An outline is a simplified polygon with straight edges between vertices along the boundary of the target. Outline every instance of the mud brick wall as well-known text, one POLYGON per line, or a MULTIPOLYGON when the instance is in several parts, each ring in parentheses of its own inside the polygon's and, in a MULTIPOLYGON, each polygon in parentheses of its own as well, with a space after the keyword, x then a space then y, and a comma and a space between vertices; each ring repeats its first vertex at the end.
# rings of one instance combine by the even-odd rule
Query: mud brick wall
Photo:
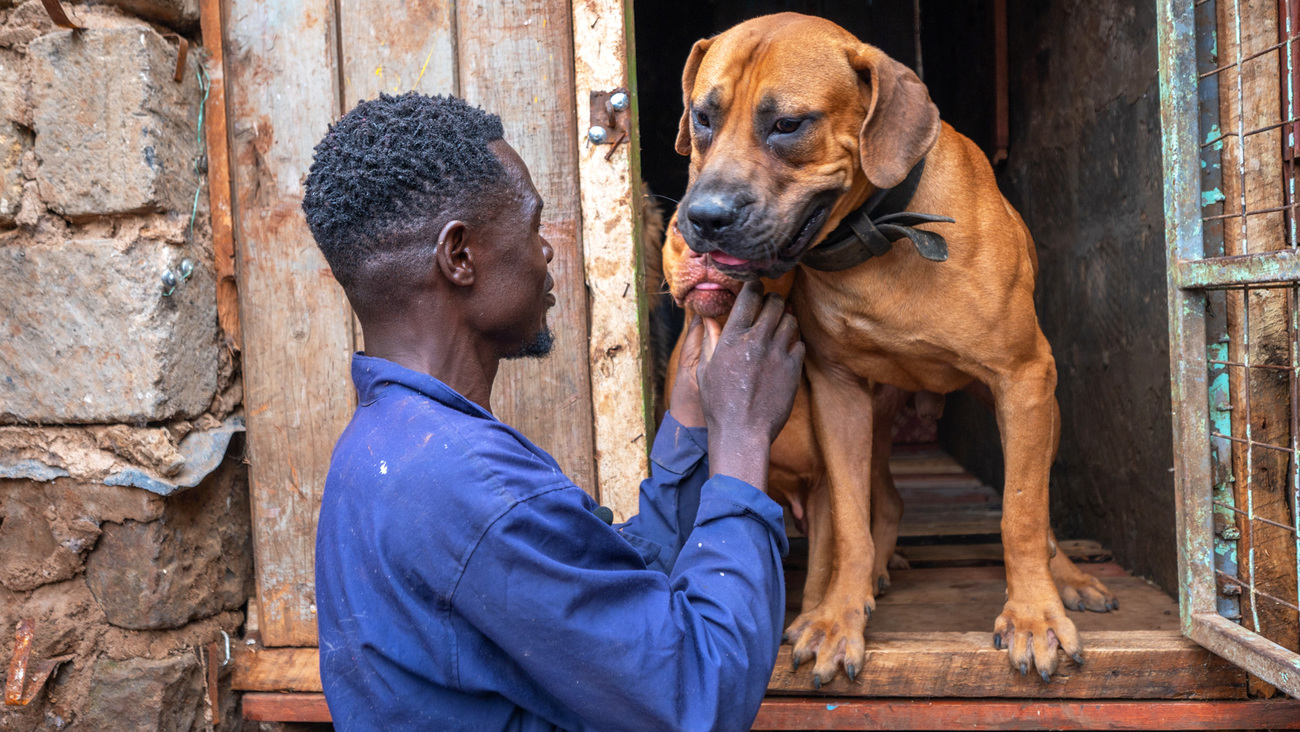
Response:
MULTIPOLYGON (((1060 536, 1094 538, 1108 545, 1126 568, 1154 579, 1169 592, 1177 592, 1162 190, 1162 170, 1155 6, 1150 3, 1096 3, 1077 0, 1008 1, 1011 137, 1008 161, 997 170, 1003 194, 1017 207, 1035 237, 1040 265, 1036 297, 1040 322, 1057 359, 1062 426, 1060 451, 1052 472, 1052 519, 1060 536)), ((1001 485, 1002 463, 995 419, 973 399, 954 394, 941 425, 941 439, 978 475, 1001 485)))
MULTIPOLYGON (((0 730, 213 730, 205 649, 224 632, 238 640, 252 586, 251 531, 246 467, 243 463, 238 345, 226 342, 218 327, 199 113, 202 100, 197 0, 118 0, 91 4, 63 1, 81 31, 57 29, 37 0, 0 0, 0 674, 8 669, 19 619, 33 623, 30 669, 47 659, 70 655, 27 706, 0 706, 0 730), (175 81, 178 32, 194 44, 179 82, 175 81), (164 272, 178 282, 169 294, 164 272)), ((236 699, 220 674, 218 729, 240 729, 236 699)))

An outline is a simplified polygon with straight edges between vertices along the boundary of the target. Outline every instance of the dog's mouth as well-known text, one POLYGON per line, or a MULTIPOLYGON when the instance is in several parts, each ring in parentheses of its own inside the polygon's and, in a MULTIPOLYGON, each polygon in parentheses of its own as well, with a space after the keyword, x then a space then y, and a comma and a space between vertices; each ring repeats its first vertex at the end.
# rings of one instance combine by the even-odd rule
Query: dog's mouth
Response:
POLYGON ((789 241, 778 249, 775 255, 762 259, 746 259, 734 256, 721 251, 712 251, 710 256, 720 272, 730 277, 740 280, 751 280, 760 277, 776 278, 793 268, 806 251, 811 247, 814 239, 825 223, 831 208, 829 203, 813 204, 811 212, 805 217, 802 223, 794 232, 789 241))

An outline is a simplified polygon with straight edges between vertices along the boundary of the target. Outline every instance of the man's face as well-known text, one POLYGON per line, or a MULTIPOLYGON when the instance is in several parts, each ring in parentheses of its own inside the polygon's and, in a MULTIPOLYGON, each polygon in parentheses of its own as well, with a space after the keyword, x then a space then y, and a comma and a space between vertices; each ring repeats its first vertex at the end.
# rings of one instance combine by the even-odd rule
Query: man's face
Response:
POLYGON ((540 234, 543 202, 532 181, 526 165, 514 150, 504 141, 496 141, 491 147, 506 169, 507 181, 499 195, 492 218, 485 221, 481 236, 489 243, 475 258, 482 288, 480 301, 484 306, 487 330, 497 337, 502 358, 541 357, 549 353, 553 340, 546 319, 547 311, 557 302, 552 290, 554 282, 546 267, 553 257, 553 248, 540 234))

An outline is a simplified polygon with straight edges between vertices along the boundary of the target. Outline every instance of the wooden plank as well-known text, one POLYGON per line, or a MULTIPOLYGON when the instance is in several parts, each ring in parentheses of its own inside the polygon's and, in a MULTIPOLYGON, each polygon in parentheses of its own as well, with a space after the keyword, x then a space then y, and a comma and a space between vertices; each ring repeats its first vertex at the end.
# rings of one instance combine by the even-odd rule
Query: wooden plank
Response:
POLYGON ((648 447, 654 430, 647 360, 647 307, 642 286, 640 180, 636 80, 628 67, 634 55, 630 0, 587 0, 573 3, 574 92, 580 129, 584 131, 591 119, 591 92, 626 89, 630 98, 628 139, 613 146, 592 144, 585 136, 579 148, 578 167, 580 182, 585 270, 590 302, 590 356, 594 411, 596 462, 601 504, 610 506, 619 522, 638 512, 639 484, 648 471, 648 447))
POLYGON ((1300 697, 1300 659, 1295 652, 1255 633, 1215 613, 1200 613, 1193 616, 1194 624, 1190 636, 1209 649, 1252 673, 1251 688, 1253 694, 1259 691, 1271 694, 1272 686, 1296 697, 1300 697), (1261 680, 1270 686, 1261 688, 1261 680))
MULTIPOLYGON (((764 701, 752 728, 756 730, 925 730, 929 729, 1018 730, 1058 729, 1067 730, 1143 729, 1153 730, 1300 729, 1300 702, 1292 700, 1260 701, 1104 701, 1096 702, 1011 700, 861 700, 769 698, 764 701)), ((331 722, 323 694, 250 693, 243 696, 243 719, 258 722, 331 722)))
POLYGON ((495 382, 493 412, 552 454, 570 478, 590 492, 595 492, 593 417, 588 344, 588 316, 576 176, 578 130, 573 103, 573 45, 568 4, 529 0, 508 3, 471 0, 456 3, 457 63, 461 96, 502 117, 506 141, 521 154, 545 203, 543 233, 556 251, 550 267, 557 303, 548 317, 555 337, 553 354, 548 358, 504 362, 495 382))
POLYGON ((232 213, 229 146, 224 71, 223 38, 220 0, 200 0, 200 24, 204 50, 210 55, 204 64, 210 84, 205 110, 204 140, 206 145, 210 219, 215 273, 218 322, 225 337, 227 347, 238 350, 242 342, 239 315, 232 213))
POLYGON ((449 0, 369 0, 365 2, 343 2, 339 4, 344 111, 348 110, 360 100, 376 98, 381 92, 393 94, 415 91, 431 95, 456 93, 457 85, 453 3, 449 0))
POLYGON ((241 691, 284 691, 323 692, 319 669, 319 652, 317 648, 265 648, 242 646, 235 649, 232 655, 232 688, 241 691))
POLYGON ((811 664, 792 671, 790 645, 781 647, 768 691, 769 695, 823 695, 829 697, 950 697, 1136 699, 1245 698, 1245 673, 1181 635, 1178 630, 1083 633, 1085 664, 1081 667, 1065 657, 1051 683, 1044 683, 1035 675, 1021 676, 1010 667, 1005 650, 999 651, 991 646, 991 616, 988 632, 950 633, 867 633, 865 663, 856 682, 840 675, 819 690, 813 689, 811 664))
MULTIPOLYGON (((899 548, 899 553, 903 556, 914 566, 953 564, 969 564, 1002 563, 1004 559, 1004 548, 999 542, 985 544, 948 544, 905 546, 899 548)), ((1091 540, 1068 540, 1058 542, 1058 550, 1063 551, 1073 560, 1077 562, 1110 561, 1112 554, 1099 543, 1091 540)))
POLYGON ((967 511, 927 512, 917 511, 905 512, 899 527, 899 538, 958 536, 997 535, 1001 533, 1001 507, 978 508, 967 511))
POLYGON ((242 711, 243 719, 256 722, 276 722, 327 723, 332 721, 326 701, 323 693, 296 693, 292 694, 270 693, 249 693, 242 696, 242 711))
POLYGON ((339 112, 333 3, 326 0, 229 0, 226 33, 230 120, 233 130, 233 165, 243 343, 243 362, 257 581, 263 639, 269 646, 316 644, 313 565, 315 521, 331 451, 353 409, 349 365, 352 337, 350 309, 306 227, 300 205, 313 147, 339 112))
POLYGON ((820 699, 767 699, 752 727, 756 730, 921 730, 942 729, 965 730, 1094 730, 1125 729, 1164 730, 1277 729, 1300 729, 1300 701, 1125 701, 1075 702, 968 700, 899 700, 843 701, 820 699))

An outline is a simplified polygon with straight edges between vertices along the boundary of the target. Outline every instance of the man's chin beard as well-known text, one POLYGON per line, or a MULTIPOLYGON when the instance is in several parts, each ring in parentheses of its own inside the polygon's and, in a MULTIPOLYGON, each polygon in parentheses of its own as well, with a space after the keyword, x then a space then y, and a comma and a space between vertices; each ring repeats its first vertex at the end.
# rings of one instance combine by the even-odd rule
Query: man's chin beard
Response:
POLYGON ((543 358, 550 354, 554 344, 554 336, 548 325, 542 327, 532 338, 515 351, 505 356, 506 360, 529 358, 543 358))

